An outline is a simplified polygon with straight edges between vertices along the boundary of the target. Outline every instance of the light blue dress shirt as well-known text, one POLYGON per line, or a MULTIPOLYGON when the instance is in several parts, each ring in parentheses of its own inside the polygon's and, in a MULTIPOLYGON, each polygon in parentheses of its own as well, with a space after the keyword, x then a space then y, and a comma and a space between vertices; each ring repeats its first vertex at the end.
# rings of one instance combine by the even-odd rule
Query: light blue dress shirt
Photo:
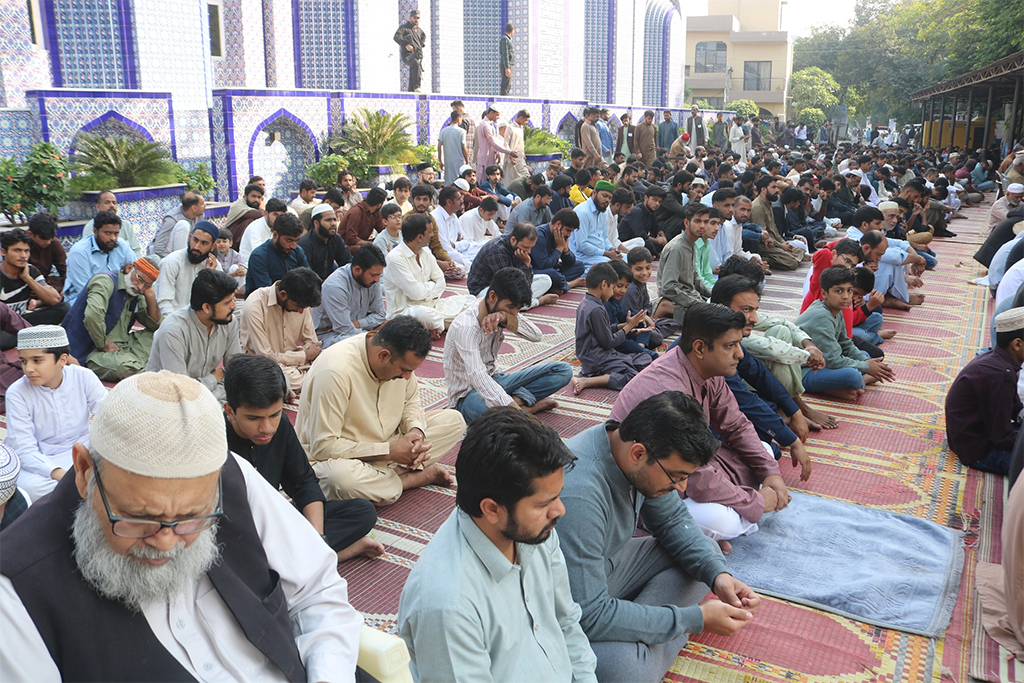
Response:
POLYGON ((569 247, 578 260, 585 265, 588 271, 593 264, 610 261, 603 253, 612 249, 611 243, 608 236, 608 223, 604 212, 598 212, 591 197, 573 209, 580 219, 580 227, 571 234, 569 241, 569 247))
POLYGON ((412 570, 402 592, 398 617, 399 633, 408 646, 419 682, 449 681, 546 683, 595 680, 596 659, 579 624, 580 610, 571 598, 565 562, 554 530, 544 543, 537 545, 516 544, 517 563, 511 563, 464 511, 457 508, 439 529, 412 570))
POLYGON ((114 248, 109 252, 104 252, 98 247, 94 233, 83 238, 70 249, 67 259, 67 275, 64 290, 65 301, 74 306, 75 299, 85 288, 89 280, 94 276, 101 273, 118 270, 125 264, 134 261, 136 257, 130 246, 123 238, 119 238, 114 248))
POLYGON ((329 275, 322 285, 322 305, 313 311, 317 326, 316 334, 324 349, 341 340, 373 329, 384 323, 386 319, 386 311, 380 282, 374 283, 368 288, 356 281, 351 273, 352 264, 346 264, 329 275), (359 322, 359 329, 353 324, 354 320, 359 322))

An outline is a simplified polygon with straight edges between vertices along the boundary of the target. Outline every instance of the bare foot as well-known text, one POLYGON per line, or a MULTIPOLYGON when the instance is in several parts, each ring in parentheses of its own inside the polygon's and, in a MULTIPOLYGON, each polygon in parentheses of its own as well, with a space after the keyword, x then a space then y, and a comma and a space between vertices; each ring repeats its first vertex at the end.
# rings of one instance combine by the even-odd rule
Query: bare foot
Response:
POLYGON ((925 294, 915 293, 917 294, 910 294, 909 299, 909 306, 918 306, 923 304, 925 300, 925 294))
POLYGON ((805 420, 807 424, 810 431, 821 431, 823 426, 818 423, 808 419, 807 419, 805 415, 805 420))
POLYGON ((888 340, 894 338, 898 332, 895 330, 880 330, 878 333, 880 337, 884 340, 888 340))
POLYGON ((567 282, 570 289, 583 286, 585 283, 585 278, 581 277, 567 282))
POLYGON ((717 542, 721 550, 723 555, 727 555, 731 551, 732 547, 731 542, 724 540, 719 540, 717 542))
POLYGON ((573 376, 572 381, 574 395, 578 395, 585 389, 592 387, 606 387, 610 376, 606 375, 594 377, 573 376))
POLYGON ((400 475, 404 490, 421 487, 429 485, 448 486, 453 483, 453 478, 444 468, 437 464, 433 464, 421 470, 410 470, 405 472, 400 475))
POLYGON ((833 391, 824 392, 839 399, 850 401, 856 401, 860 399, 864 393, 864 390, 831 390, 833 391))
POLYGON ((430 331, 431 339, 433 340, 437 340, 441 339, 445 332, 445 329, 434 329, 430 331))
POLYGON ((527 407, 524 405, 523 410, 529 414, 535 414, 547 410, 551 410, 558 407, 558 403, 552 399, 546 398, 539 401, 535 405, 527 407))
POLYGON ((832 416, 808 406, 803 412, 807 420, 816 424, 825 429, 834 429, 838 427, 838 421, 832 416))
POLYGON ((367 536, 366 536, 337 552, 338 562, 343 562, 356 557, 363 556, 373 559, 379 557, 384 554, 385 548, 383 544, 367 536))
POLYGON ((558 294, 549 293, 542 296, 538 298, 538 306, 552 305, 557 302, 558 298, 558 294))
POLYGON ((883 303, 883 307, 890 308, 898 310, 907 311, 911 310, 911 305, 896 298, 886 293, 883 303))

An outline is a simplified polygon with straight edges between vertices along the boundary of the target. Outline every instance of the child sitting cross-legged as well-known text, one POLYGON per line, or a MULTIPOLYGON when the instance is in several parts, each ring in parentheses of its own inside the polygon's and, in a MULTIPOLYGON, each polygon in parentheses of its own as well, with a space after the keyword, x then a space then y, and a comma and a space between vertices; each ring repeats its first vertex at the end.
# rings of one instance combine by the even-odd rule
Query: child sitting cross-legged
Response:
POLYGON ((875 278, 873 272, 868 267, 854 268, 855 278, 851 311, 847 324, 847 331, 859 349, 868 353, 871 358, 884 358, 884 353, 879 347, 883 342, 895 336, 896 330, 880 330, 883 321, 882 305, 884 295, 874 289, 875 278))
POLYGON ((824 393, 848 400, 858 400, 864 393, 866 385, 895 379, 892 369, 880 359, 872 359, 857 347, 847 334, 843 311, 852 305, 855 276, 854 270, 843 266, 831 266, 821 274, 820 283, 822 298, 811 304, 794 322, 810 337, 816 347, 822 351, 826 366, 819 370, 804 369, 803 382, 806 392, 824 393))
MULTIPOLYGON (((619 278, 613 287, 613 295, 605 304, 610 320, 621 328, 625 323, 628 316, 640 309, 627 309, 622 302, 632 280, 632 273, 626 263, 620 260, 609 261, 619 278)), ((663 338, 654 327, 654 321, 646 314, 639 324, 627 336, 626 341, 615 349, 624 353, 646 352, 655 360, 659 355, 653 350, 662 344, 663 338)))
POLYGON ((599 263, 591 267, 586 277, 587 294, 577 309, 575 333, 575 351, 581 365, 581 375, 573 378, 574 393, 578 394, 584 389, 590 387, 607 387, 614 390, 621 390, 631 378, 652 362, 652 357, 643 350, 636 353, 624 353, 616 349, 626 340, 628 334, 645 320, 646 312, 641 311, 628 315, 624 323, 617 324, 610 319, 604 304, 612 298, 616 284, 621 279, 610 263, 599 263))

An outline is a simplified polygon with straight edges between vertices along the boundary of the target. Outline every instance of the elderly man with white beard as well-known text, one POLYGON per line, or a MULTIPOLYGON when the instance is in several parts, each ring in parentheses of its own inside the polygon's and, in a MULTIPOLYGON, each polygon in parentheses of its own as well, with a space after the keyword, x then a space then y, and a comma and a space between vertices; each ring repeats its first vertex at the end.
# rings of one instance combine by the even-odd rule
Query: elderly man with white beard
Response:
POLYGON ((306 520, 244 460, 229 453, 219 405, 210 392, 195 380, 165 372, 134 375, 114 388, 90 425, 89 445, 74 445, 74 468, 47 497, 34 504, 0 538, 0 681, 109 680, 232 680, 353 681, 362 620, 348 602, 346 583, 336 572, 337 557, 306 520))

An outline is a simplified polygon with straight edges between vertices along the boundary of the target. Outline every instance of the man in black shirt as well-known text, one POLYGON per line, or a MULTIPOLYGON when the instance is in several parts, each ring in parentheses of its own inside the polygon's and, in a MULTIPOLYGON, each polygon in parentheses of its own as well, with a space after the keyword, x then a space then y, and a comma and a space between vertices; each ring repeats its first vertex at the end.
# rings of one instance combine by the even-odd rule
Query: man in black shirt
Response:
POLYGON ((229 362, 225 371, 224 384, 227 399, 224 408, 229 449, 249 462, 273 487, 282 489, 299 512, 310 522, 331 548, 337 552, 339 562, 361 555, 372 558, 380 556, 384 551, 383 545, 368 535, 378 518, 372 502, 362 499, 326 501, 315 474, 289 420, 282 419, 284 400, 289 387, 278 364, 268 357, 251 355, 238 355, 229 362))
POLYGON ((322 203, 313 208, 311 212, 311 223, 309 231, 298 241, 298 245, 305 252, 310 268, 324 281, 334 270, 347 264, 351 259, 351 252, 344 239, 338 233, 339 221, 335 211, 328 203, 322 203))

